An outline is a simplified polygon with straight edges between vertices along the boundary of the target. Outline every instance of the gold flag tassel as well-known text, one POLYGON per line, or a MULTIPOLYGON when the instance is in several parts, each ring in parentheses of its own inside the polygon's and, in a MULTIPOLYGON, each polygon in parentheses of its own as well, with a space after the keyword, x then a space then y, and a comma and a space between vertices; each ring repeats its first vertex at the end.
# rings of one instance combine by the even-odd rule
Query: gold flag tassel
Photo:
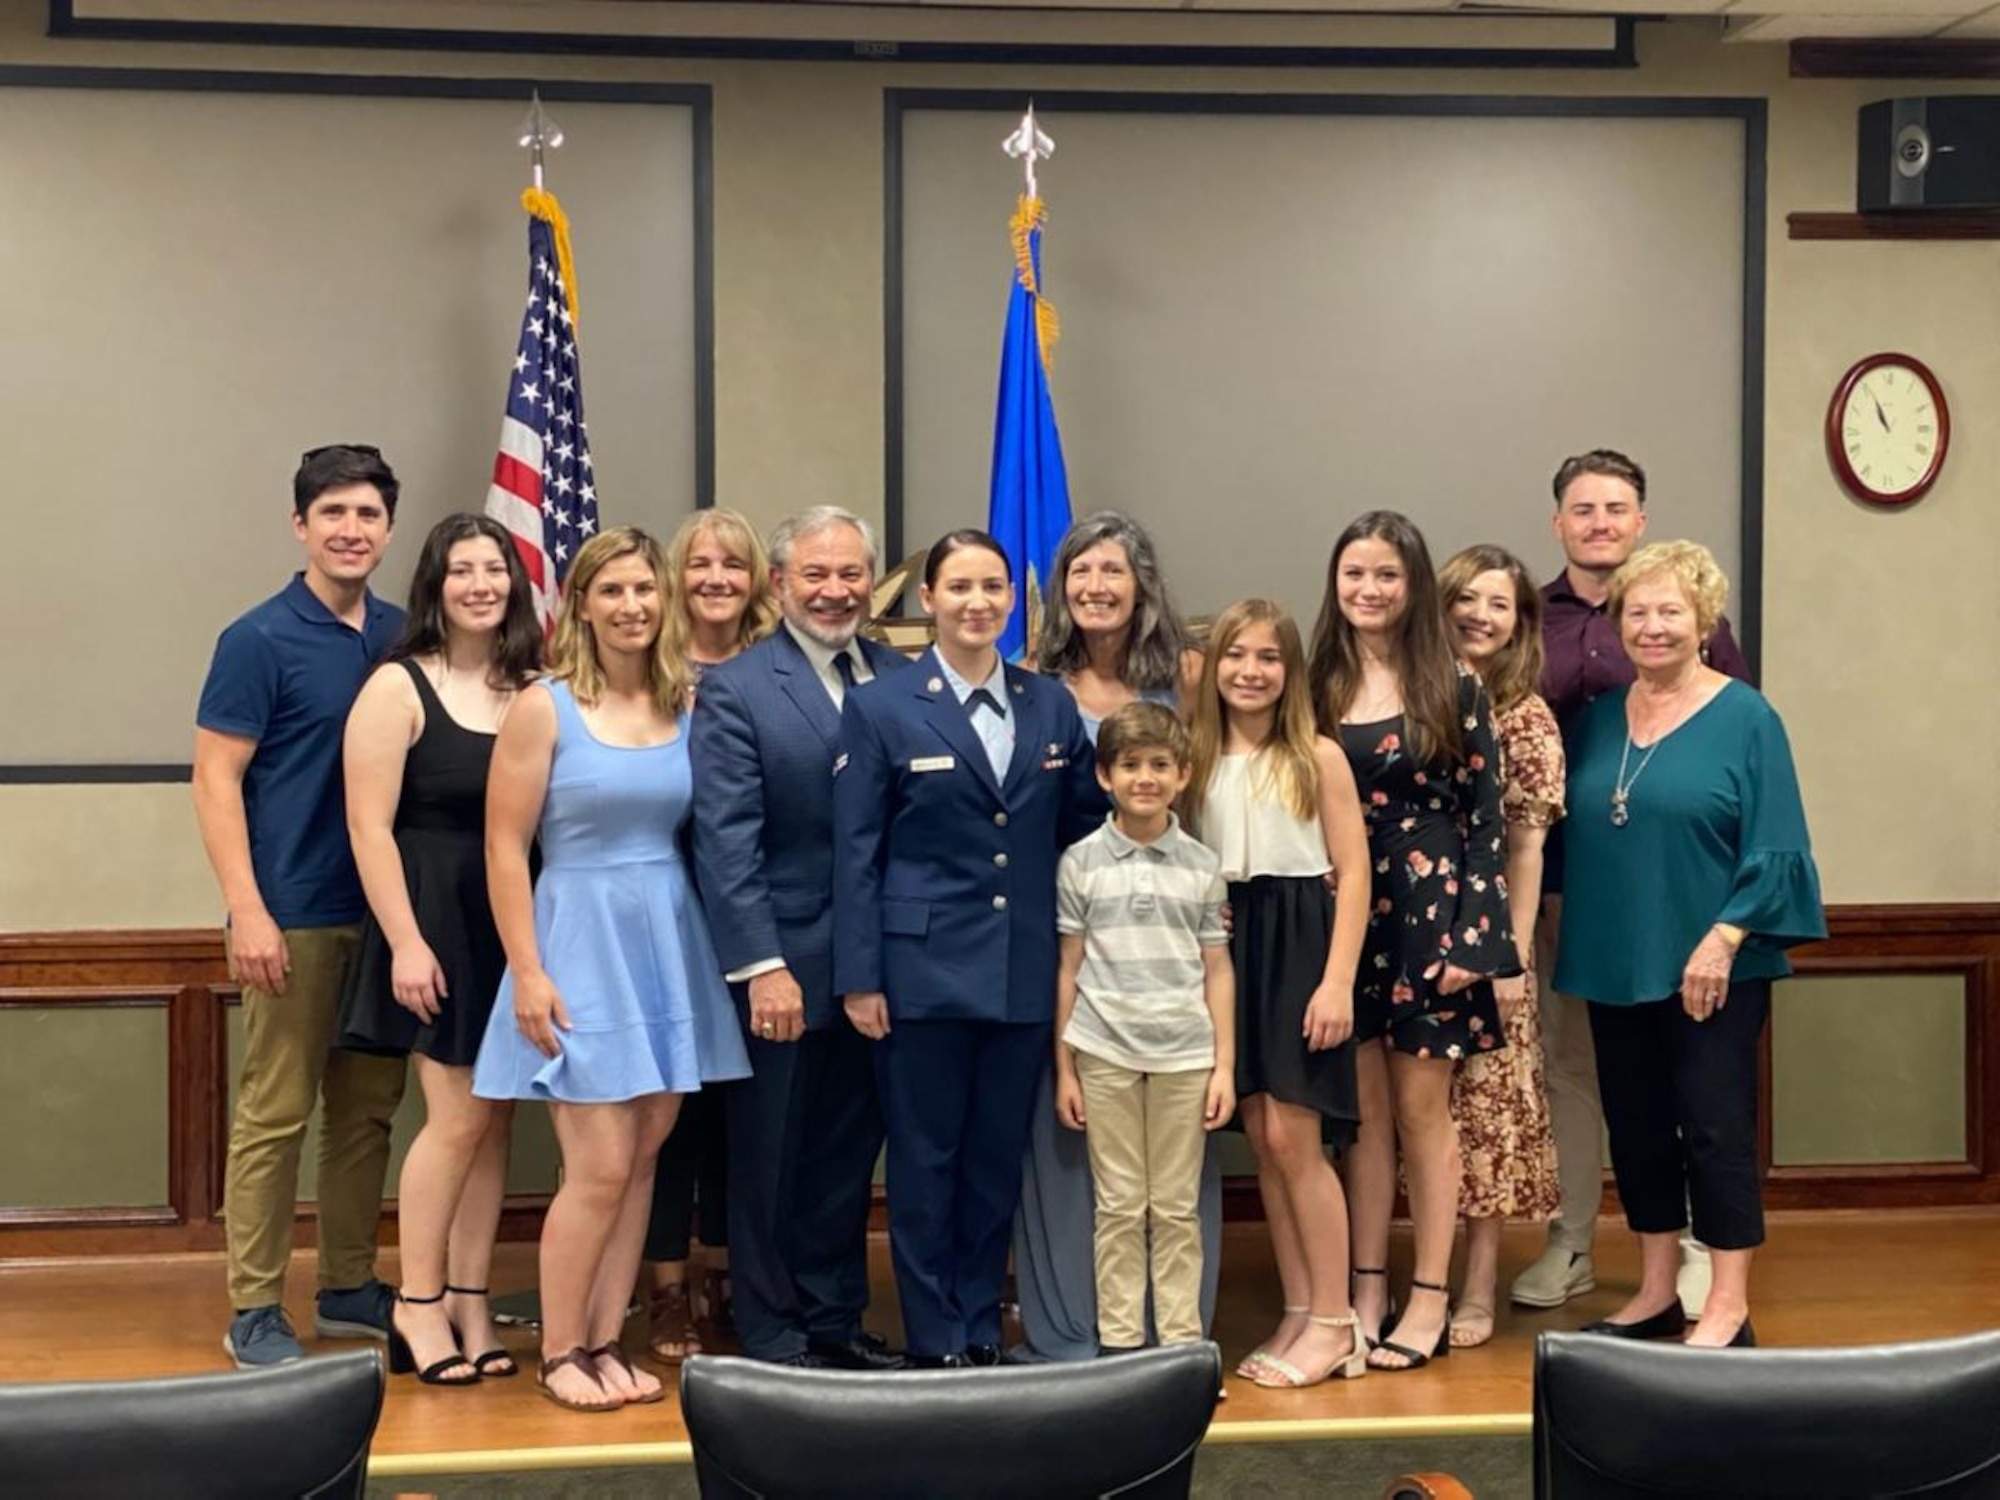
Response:
POLYGON ((568 221, 555 195, 531 186, 523 192, 521 203, 527 213, 550 224, 555 242, 559 272, 566 292, 573 333, 580 322, 579 296, 568 221))
POLYGON ((1060 337, 1060 321, 1056 310, 1041 294, 1037 284, 1030 241, 1033 231, 1045 228, 1047 215, 1043 200, 1023 194, 1018 200, 1016 212, 1010 222, 1010 238, 1020 284, 1035 300, 1037 340, 1040 356, 1046 372, 1052 369, 1053 352, 1060 337))

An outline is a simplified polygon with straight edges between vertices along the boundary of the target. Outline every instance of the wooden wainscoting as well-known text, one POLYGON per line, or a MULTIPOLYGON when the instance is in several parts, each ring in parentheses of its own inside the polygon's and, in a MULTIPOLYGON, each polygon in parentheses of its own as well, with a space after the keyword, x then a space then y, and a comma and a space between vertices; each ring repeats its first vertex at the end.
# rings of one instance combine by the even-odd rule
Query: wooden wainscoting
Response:
MULTIPOLYGON (((228 1007, 239 998, 227 972, 219 931, 195 930, 53 933, 0 936, 0 1008, 166 1007, 168 1096, 166 1203, 70 1207, 0 1204, 0 1257, 213 1250, 222 1246, 220 1211, 227 1132, 228 1007)), ((1828 909, 1831 938, 1795 955, 1801 976, 1921 974, 1960 975, 1965 988, 1965 1132, 1962 1158, 1939 1162, 1771 1167, 1771 1133, 1767 1109, 1761 1148, 1769 1171, 1767 1202, 1771 1208, 1882 1208, 2000 1203, 2000 903, 1848 906, 1828 909)), ((546 1199, 524 1194, 509 1199, 501 1234, 512 1239, 535 1234, 546 1199)), ((1230 1181, 1226 1201, 1231 1218, 1258 1216, 1254 1179, 1230 1181)), ((305 1204, 298 1219, 301 1243, 310 1240, 312 1207, 305 1204)), ((1770 1096, 1767 1044, 1765 1093, 1770 1096)))

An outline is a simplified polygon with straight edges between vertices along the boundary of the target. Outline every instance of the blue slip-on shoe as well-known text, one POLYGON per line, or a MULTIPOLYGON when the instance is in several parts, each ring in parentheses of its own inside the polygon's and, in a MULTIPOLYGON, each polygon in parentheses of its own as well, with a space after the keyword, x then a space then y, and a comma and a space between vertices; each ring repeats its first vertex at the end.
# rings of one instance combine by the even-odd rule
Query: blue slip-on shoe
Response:
POLYGON ((323 1338, 369 1338, 388 1341, 395 1290, 378 1280, 372 1280, 359 1287, 348 1289, 321 1289, 317 1296, 314 1325, 316 1334, 323 1338))
POLYGON ((266 1368, 302 1360, 306 1354, 282 1308, 276 1304, 237 1312, 223 1341, 223 1347, 239 1369, 266 1368))

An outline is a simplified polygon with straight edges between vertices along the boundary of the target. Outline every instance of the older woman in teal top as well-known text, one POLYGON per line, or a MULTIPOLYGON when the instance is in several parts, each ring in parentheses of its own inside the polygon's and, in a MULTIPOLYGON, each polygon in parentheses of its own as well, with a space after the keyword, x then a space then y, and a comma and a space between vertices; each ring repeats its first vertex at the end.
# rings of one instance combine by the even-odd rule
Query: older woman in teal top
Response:
POLYGON ((1630 1338, 1678 1337, 1687 1327, 1676 1290, 1678 1243, 1692 1211, 1694 1233, 1713 1253, 1714 1285, 1688 1344, 1715 1347, 1753 1344, 1747 1293, 1752 1252, 1764 1239, 1756 1132, 1758 1040, 1768 1018, 1771 981, 1790 972, 1785 949, 1826 935, 1817 877, 1788 741, 1775 710, 1756 690, 1705 665, 1699 649, 1720 618, 1728 582, 1706 548, 1672 541, 1642 548, 1612 577, 1608 606, 1639 676, 1631 688, 1596 699, 1578 723, 1569 750, 1567 873, 1555 986, 1587 1000, 1619 1196, 1643 1250, 1641 1287, 1624 1307, 1585 1331, 1630 1338))

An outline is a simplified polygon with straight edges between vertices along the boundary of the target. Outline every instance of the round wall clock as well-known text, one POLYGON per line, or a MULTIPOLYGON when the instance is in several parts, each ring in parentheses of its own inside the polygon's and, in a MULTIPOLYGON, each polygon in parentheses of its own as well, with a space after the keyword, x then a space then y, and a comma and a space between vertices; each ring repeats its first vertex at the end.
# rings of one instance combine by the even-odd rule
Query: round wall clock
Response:
POLYGON ((1829 455, 1840 482, 1854 497, 1878 505, 1899 505, 1916 501, 1930 489, 1941 471, 1949 447, 1950 425, 1947 403, 1938 380, 1922 362, 1901 353, 1880 353, 1862 359, 1846 372, 1835 389, 1825 421, 1829 455))

